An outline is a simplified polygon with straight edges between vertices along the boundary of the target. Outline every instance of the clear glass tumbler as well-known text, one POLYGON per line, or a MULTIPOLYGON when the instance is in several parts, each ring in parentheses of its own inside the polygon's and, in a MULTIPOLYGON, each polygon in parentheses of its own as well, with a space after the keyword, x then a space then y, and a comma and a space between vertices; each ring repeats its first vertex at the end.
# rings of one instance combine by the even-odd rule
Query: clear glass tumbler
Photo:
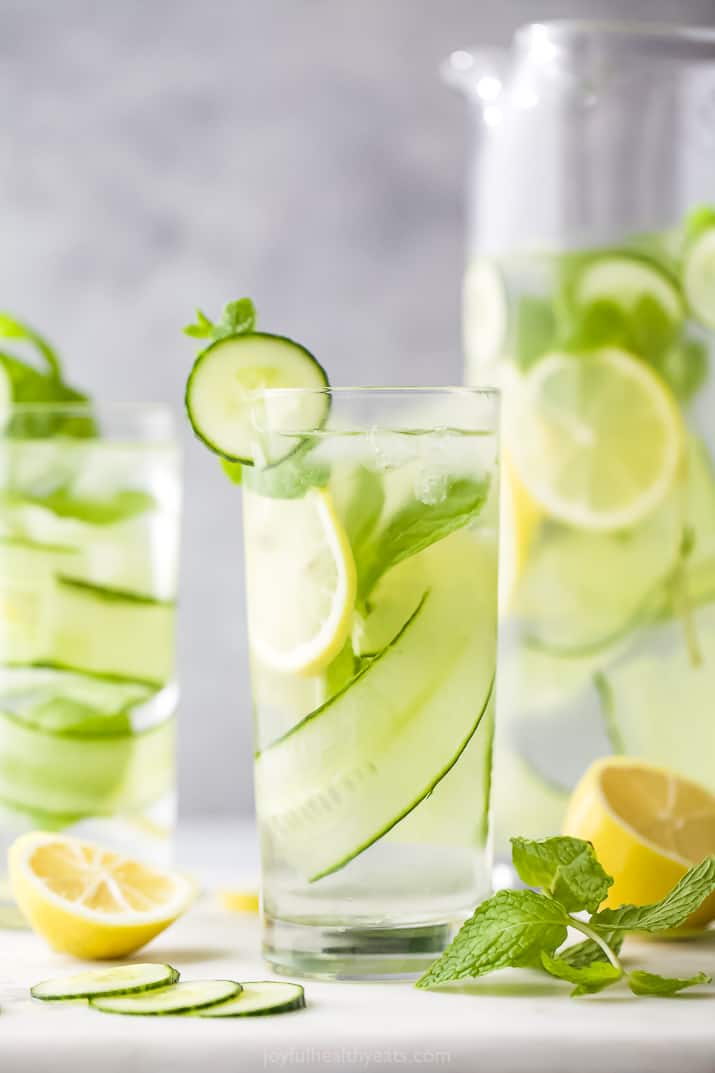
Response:
POLYGON ((489 808, 495 671, 498 507, 496 397, 493 391, 469 389, 325 389, 321 391, 277 390, 266 391, 255 421, 257 440, 270 445, 265 457, 282 461, 243 469, 247 593, 256 743, 255 786, 262 861, 263 942, 266 959, 279 970, 335 979, 418 973, 446 946, 456 926, 490 890, 489 808), (315 428, 291 427, 292 414, 322 414, 315 428))
POLYGON ((170 412, 153 405, 71 404, 12 405, 0 418, 0 861, 9 843, 26 829, 68 830, 162 863, 168 856, 175 809, 175 713, 177 701, 174 642, 180 496, 179 458, 170 412))

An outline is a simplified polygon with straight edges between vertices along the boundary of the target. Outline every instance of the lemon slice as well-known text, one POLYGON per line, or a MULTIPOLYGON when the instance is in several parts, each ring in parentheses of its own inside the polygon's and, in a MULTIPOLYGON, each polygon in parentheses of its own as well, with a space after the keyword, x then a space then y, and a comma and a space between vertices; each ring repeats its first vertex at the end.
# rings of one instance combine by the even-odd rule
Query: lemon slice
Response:
POLYGON ((519 383, 507 416, 507 443, 517 472, 531 495, 551 516, 565 522, 593 530, 614 530, 636 524, 665 497, 678 472, 683 450, 682 420, 668 388, 645 364, 620 348, 606 347, 581 356, 554 352, 538 362, 519 383))
POLYGON ((543 512, 531 497, 517 475, 506 454, 502 459, 500 494, 499 600, 499 609, 504 614, 511 607, 519 580, 522 575, 543 512))
MULTIPOLYGON (((604 868, 615 879, 605 905, 646 904, 660 900, 692 866, 715 852, 715 797, 704 788, 666 769, 626 757, 611 757, 594 762, 582 778, 569 801, 563 828, 565 833, 591 841, 604 868)), ((689 919, 688 926, 700 926, 715 918, 715 894, 711 896, 689 919)))
POLYGON ((244 497, 249 633, 251 648, 260 661, 275 671, 308 675, 317 673, 326 667, 342 648, 351 630, 356 588, 356 570, 350 546, 327 490, 314 488, 298 499, 279 499, 247 492, 244 497))
POLYGON ((176 874, 159 871, 88 842, 58 834, 33 832, 20 836, 10 847, 8 858, 11 886, 18 905, 36 932, 44 937, 52 948, 81 958, 100 959, 124 956, 138 949, 173 922, 189 905, 195 894, 195 887, 188 879, 176 874))

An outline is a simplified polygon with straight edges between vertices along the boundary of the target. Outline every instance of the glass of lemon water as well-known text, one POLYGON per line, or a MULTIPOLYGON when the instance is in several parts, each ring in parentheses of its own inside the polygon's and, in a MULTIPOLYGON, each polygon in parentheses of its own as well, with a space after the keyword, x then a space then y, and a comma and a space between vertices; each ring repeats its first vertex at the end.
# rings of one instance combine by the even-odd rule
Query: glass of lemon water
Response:
POLYGON ((324 387, 266 390, 255 420, 254 439, 267 443, 266 462, 243 467, 247 601, 256 747, 255 786, 262 861, 263 946, 267 960, 277 969, 335 979, 419 973, 445 946, 455 927, 490 889, 489 809, 496 659, 498 490, 495 392, 469 389, 344 389, 324 387), (314 414, 314 426, 306 427, 305 414, 314 414), (293 433, 290 414, 301 415, 293 433))
POLYGON ((0 420, 0 849, 26 830, 67 830, 161 863, 168 855, 175 808, 175 714, 177 698, 174 665, 174 632, 180 480, 178 452, 170 413, 160 406, 11 402, 0 420))

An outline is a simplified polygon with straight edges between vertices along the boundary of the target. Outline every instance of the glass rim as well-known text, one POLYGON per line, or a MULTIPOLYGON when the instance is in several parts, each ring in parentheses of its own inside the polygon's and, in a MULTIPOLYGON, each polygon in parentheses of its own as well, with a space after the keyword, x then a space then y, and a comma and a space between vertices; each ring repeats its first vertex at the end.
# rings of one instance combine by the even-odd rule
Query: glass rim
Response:
POLYGON ((538 20, 524 24, 517 29, 514 36, 515 43, 526 48, 546 43, 566 48, 592 40, 642 49, 654 48, 654 54, 675 59, 699 58, 715 61, 715 28, 707 25, 688 25, 657 20, 555 18, 538 20))
POLYGON ((376 385, 354 386, 337 386, 326 384, 321 386, 273 387, 258 389, 254 392, 255 397, 270 396, 317 395, 322 394, 350 396, 376 396, 381 397, 393 395, 449 397, 481 397, 499 399, 502 393, 501 389, 492 385, 473 387, 464 385, 426 386, 388 386, 376 385))
POLYGON ((93 411, 115 412, 119 415, 130 414, 148 414, 173 419, 175 415, 174 409, 170 404, 158 402, 108 401, 93 399, 81 400, 35 401, 21 401, 9 400, 0 407, 0 422, 8 413, 47 414, 53 413, 66 414, 78 413, 84 415, 93 411))

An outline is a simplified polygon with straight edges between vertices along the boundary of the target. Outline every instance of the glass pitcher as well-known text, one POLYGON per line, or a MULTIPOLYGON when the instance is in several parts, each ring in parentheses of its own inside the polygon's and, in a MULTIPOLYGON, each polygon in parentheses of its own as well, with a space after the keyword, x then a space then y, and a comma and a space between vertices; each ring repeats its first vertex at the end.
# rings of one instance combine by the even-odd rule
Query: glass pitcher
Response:
POLYGON ((455 52, 444 67, 447 80, 467 93, 475 145, 468 189, 468 256, 464 284, 464 339, 469 383, 499 381, 504 391, 501 606, 502 622, 495 775, 497 846, 513 834, 539 837, 558 832, 572 788, 595 758, 615 752, 664 766, 715 790, 715 30, 557 21, 521 28, 509 51, 455 52))

